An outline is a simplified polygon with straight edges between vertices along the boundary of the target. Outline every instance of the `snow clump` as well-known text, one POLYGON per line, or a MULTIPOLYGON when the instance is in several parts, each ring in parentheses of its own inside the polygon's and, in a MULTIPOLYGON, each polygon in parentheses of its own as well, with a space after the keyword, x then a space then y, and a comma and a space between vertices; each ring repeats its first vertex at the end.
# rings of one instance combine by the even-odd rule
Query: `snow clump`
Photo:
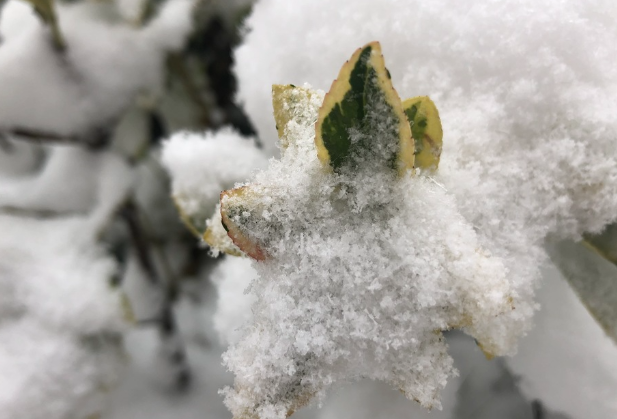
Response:
MULTIPOLYGON (((426 407, 440 407, 439 394, 454 371, 441 331, 460 327, 475 337, 487 353, 504 354, 511 350, 521 330, 495 320, 512 310, 513 294, 506 279, 507 271, 502 262, 481 246, 471 225, 457 211, 455 199, 430 177, 408 173, 400 177, 389 167, 368 164, 362 168, 334 173, 326 169, 316 155, 314 125, 324 92, 312 91, 286 128, 288 143, 280 160, 272 160, 268 169, 257 173, 250 184, 223 195, 221 202, 232 222, 242 227, 245 239, 258 244, 264 259, 253 264, 258 275, 249 288, 255 297, 252 316, 241 337, 224 355, 224 362, 235 375, 235 389, 226 389, 226 403, 236 418, 280 419, 286 417, 316 395, 320 396, 335 382, 369 378, 389 383, 426 407)), ((389 124, 377 124, 379 109, 374 109, 376 150, 391 134, 389 130, 379 133, 379 127, 389 128, 389 124)))
POLYGON ((548 235, 577 240, 585 232, 597 232, 617 217, 617 101, 617 71, 613 59, 617 54, 616 7, 607 0, 524 0, 515 2, 438 0, 429 2, 383 1, 377 8, 371 0, 360 0, 352 3, 341 0, 298 0, 292 8, 283 0, 264 0, 258 3, 247 21, 248 35, 236 54, 240 98, 270 153, 277 154, 275 126, 271 123, 270 85, 283 82, 304 83, 327 89, 339 63, 346 59, 350 50, 365 42, 379 40, 388 59, 388 68, 400 96, 430 95, 440 111, 444 134, 440 171, 433 177, 455 197, 457 208, 476 232, 479 244, 504 261, 513 293, 518 295, 514 310, 502 318, 504 322, 529 331, 536 307, 533 294, 541 275, 540 267, 547 257, 543 244, 548 235))
POLYGON ((45 220, 9 215, 0 215, 0 227, 4 233, 0 236, 0 409, 4 417, 15 419, 60 419, 84 417, 100 412, 103 407, 104 391, 112 386, 117 380, 123 357, 120 348, 120 337, 125 327, 120 293, 110 287, 110 281, 116 273, 116 265, 93 240, 94 236, 86 233, 92 226, 87 218, 71 217, 45 220))
POLYGON ((267 159, 261 151, 256 147, 253 139, 244 138, 230 128, 225 128, 215 133, 202 134, 186 132, 177 133, 164 143, 161 158, 163 164, 169 172, 172 179, 172 193, 175 201, 185 215, 193 219, 199 219, 203 223, 211 216, 219 200, 221 192, 234 186, 236 182, 245 181, 255 170, 267 167, 267 159))

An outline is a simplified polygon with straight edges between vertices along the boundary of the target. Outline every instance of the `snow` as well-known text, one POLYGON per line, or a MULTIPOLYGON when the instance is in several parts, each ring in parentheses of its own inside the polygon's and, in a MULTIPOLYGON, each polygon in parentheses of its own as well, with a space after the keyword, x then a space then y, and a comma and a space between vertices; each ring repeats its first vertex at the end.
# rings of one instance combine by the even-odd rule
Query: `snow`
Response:
POLYGON ((252 307, 255 301, 255 296, 247 292, 250 284, 257 276, 257 272, 252 268, 250 259, 242 257, 225 257, 212 273, 211 279, 217 288, 217 308, 213 318, 214 326, 222 343, 231 344, 238 342, 242 334, 242 329, 252 317, 252 307))
MULTIPOLYGON (((208 318, 207 323, 199 323, 201 334, 206 336, 205 344, 184 327, 183 332, 187 342, 187 353, 192 375, 192 384, 186 392, 170 391, 159 353, 159 339, 156 329, 133 329, 126 337, 126 350, 131 363, 124 373, 122 383, 112 392, 112 399, 102 417, 104 419, 222 419, 231 417, 218 394, 218 389, 230 383, 231 377, 220 364, 220 355, 223 349, 217 343, 208 318)), ((209 316, 183 301, 180 312, 184 311, 187 317, 181 319, 181 324, 194 323, 196 319, 201 320, 203 316, 209 316)))
POLYGON ((542 307, 535 317, 536 326, 529 335, 522 340, 517 356, 506 361, 514 372, 522 376, 521 389, 530 400, 539 399, 554 411, 566 413, 573 419, 614 417, 617 413, 617 402, 614 396, 614 390, 617 386, 617 346, 605 333, 584 306, 554 265, 548 263, 544 270, 544 282, 538 293, 538 299, 542 307))
MULTIPOLYGON (((195 383, 186 393, 168 392, 157 349, 159 345, 155 330, 144 328, 131 331, 126 338, 126 348, 131 361, 121 385, 114 390, 112 400, 102 419, 153 419, 174 417, 184 419, 218 419, 231 417, 216 389, 232 383, 233 376, 220 366, 220 355, 224 348, 218 344, 217 335, 223 338, 247 320, 254 299, 243 292, 257 274, 247 259, 226 257, 211 276, 218 292, 200 282, 202 304, 192 304, 185 300, 181 301, 176 312, 179 316, 183 338, 187 343, 188 357, 195 383), (225 329, 216 325, 217 317, 234 322, 225 329), (212 312, 215 296, 217 300, 216 313, 212 312)), ((367 379, 335 388, 324 399, 296 412, 293 417, 299 419, 373 419, 377 418, 442 419, 465 417, 457 415, 474 413, 474 418, 482 419, 531 417, 531 407, 505 386, 498 360, 487 361, 473 340, 461 334, 449 334, 448 339, 449 350, 461 375, 450 379, 443 393, 443 411, 428 411, 419 405, 409 401, 403 394, 385 384, 367 379), (461 406, 466 406, 467 410, 461 410, 461 406)), ((207 281, 205 276, 200 280, 207 281)))
POLYGON ((97 181, 100 170, 101 161, 105 155, 74 147, 55 147, 51 152, 41 171, 29 176, 4 178, 0 179, 0 202, 2 206, 15 207, 24 207, 34 210, 64 212, 86 212, 96 200, 96 189, 92 187, 97 181))
MULTIPOLYGON (((616 346, 602 332, 553 267, 540 271, 546 256, 543 243, 547 235, 576 240, 585 232, 597 232, 617 216, 616 108, 617 70, 614 65, 617 9, 610 0, 431 1, 411 4, 402 0, 344 2, 340 0, 260 0, 247 23, 247 40, 235 54, 240 98, 257 128, 264 151, 228 128, 215 133, 176 133, 163 146, 162 161, 172 178, 171 193, 184 213, 205 222, 216 209, 220 192, 250 179, 251 207, 236 216, 269 257, 263 262, 225 256, 211 275, 219 298, 213 317, 213 292, 199 309, 182 300, 177 311, 196 383, 186 395, 169 395, 155 330, 136 330, 126 336, 132 363, 104 418, 229 417, 216 390, 233 382, 220 366, 221 344, 232 344, 223 359, 236 376, 234 389, 226 390, 226 403, 235 414, 258 413, 264 418, 281 418, 313 397, 314 405, 297 413, 298 418, 454 417, 465 410, 453 407, 463 390, 502 382, 501 360, 466 380, 481 351, 467 340, 476 358, 457 364, 459 344, 434 332, 458 326, 478 340, 485 350, 498 354, 512 353, 519 336, 530 330, 537 305, 533 295, 543 275, 536 325, 508 365, 521 376, 523 394, 573 418, 615 416, 616 346), (446 137, 438 173, 397 179, 375 166, 352 179, 348 173, 326 173, 315 155, 313 123, 324 92, 317 92, 284 131, 296 141, 278 149, 271 104, 271 84, 308 82, 320 89, 329 87, 340 66, 358 46, 379 39, 396 89, 402 98, 429 94, 439 109, 446 137), (438 408, 441 389, 445 412, 429 414, 403 396, 438 408), (266 161, 280 152, 282 160, 266 161)), ((153 223, 152 240, 166 241, 178 231, 171 219, 166 179, 151 159, 135 170, 111 152, 70 147, 25 145, 9 138, 10 152, 0 151, 0 246, 0 417, 14 419, 81 419, 101 411, 123 365, 119 336, 125 332, 120 292, 108 284, 119 269, 96 239, 114 211, 132 193, 153 223)), ((64 54, 53 50, 47 29, 23 2, 8 0, 0 15, 0 132, 22 127, 92 143, 106 135, 138 95, 162 88, 165 55, 181 46, 191 28, 191 0, 170 0, 146 27, 126 25, 119 15, 99 18, 108 4, 57 4, 60 25, 69 47, 64 54)), ((130 251, 124 278, 138 319, 149 320, 159 309, 161 292, 148 287, 130 251)), ((186 247, 172 240, 164 248, 174 270, 186 260, 186 247)), ((502 418, 521 400, 508 395, 509 400, 485 409, 502 418)), ((124 18, 136 15, 140 1, 119 0, 124 18)))
MULTIPOLYGON (((19 175, 0 176, 0 206, 19 211, 19 209, 42 214, 84 214, 94 211, 90 214, 91 222, 95 224, 104 223, 117 206, 124 200, 132 186, 132 175, 131 170, 123 158, 113 153, 88 150, 72 146, 54 146, 49 148, 46 160, 38 172, 25 171, 19 175)), ((20 164, 28 166, 27 159, 20 164)))
POLYGON ((22 24, 3 29, 4 38, 0 54, 0 82, 4 87, 0 93, 0 127, 4 130, 27 128, 65 136, 90 137, 106 129, 108 124, 116 119, 137 93, 146 89, 157 89, 161 81, 164 58, 168 51, 181 45, 190 29, 191 1, 177 0, 168 3, 150 25, 142 29, 119 25, 95 18, 90 11, 94 4, 58 5, 59 23, 67 44, 67 51, 62 55, 53 49, 47 30, 34 15, 25 11, 19 1, 10 1, 3 9, 3 24, 18 19, 22 24))
POLYGON ((15 419, 62 419, 95 413, 101 409, 103 398, 102 389, 107 388, 115 382, 122 358, 118 346, 118 338, 126 326, 122 318, 121 299, 118 290, 112 290, 109 283, 116 270, 115 264, 93 240, 94 236, 84 233, 92 228, 87 218, 68 218, 49 220, 41 220, 16 216, 0 215, 0 226, 3 232, 0 238, 0 287, 3 297, 0 302, 0 411, 4 417, 15 419))
MULTIPOLYGON (((393 82, 402 98, 425 94, 431 95, 440 112, 445 134, 440 175, 447 188, 456 196, 463 215, 478 229, 483 244, 505 258, 513 275, 512 283, 521 294, 529 296, 545 253, 537 246, 549 231, 573 238, 585 231, 596 231, 615 218, 617 183, 615 100, 617 74, 611 58, 615 53, 615 28, 608 16, 614 16, 617 10, 605 1, 521 1, 511 5, 500 2, 424 2, 409 8, 408 2, 389 0, 376 9, 371 1, 299 1, 292 7, 282 0, 260 1, 246 24, 251 29, 236 55, 240 95, 270 154, 276 154, 276 133, 271 120, 270 86, 275 83, 309 83, 320 88, 328 87, 339 66, 359 45, 372 40, 381 41, 393 82)), ((534 309, 528 305, 516 308, 522 317, 530 317, 534 309)))
POLYGON ((543 244, 546 235, 577 240, 585 232, 596 232, 616 218, 617 196, 617 123, 614 117, 616 109, 617 72, 612 59, 617 52, 615 19, 617 10, 610 1, 556 0, 505 2, 489 1, 439 1, 413 3, 394 0, 381 2, 378 8, 370 0, 348 1, 300 0, 291 5, 283 0, 262 0, 247 21, 247 39, 235 54, 240 97, 270 155, 278 154, 275 127, 271 118, 270 85, 282 83, 309 83, 323 90, 329 86, 339 67, 355 49, 369 41, 380 40, 393 83, 402 98, 428 94, 438 106, 444 131, 443 152, 435 180, 456 197, 456 207, 476 232, 478 243, 504 262, 517 309, 502 317, 502 326, 529 331, 537 305, 532 297, 541 277, 540 265, 547 259, 543 244))
MULTIPOLYGON (((268 169, 258 173, 240 194, 223 195, 221 206, 235 224, 241 226, 244 235, 261 246, 266 259, 253 264, 259 276, 251 285, 250 291, 257 299, 253 306, 253 316, 241 339, 223 355, 225 363, 236 377, 234 390, 226 389, 226 403, 235 416, 255 414, 264 419, 278 419, 307 403, 316 393, 320 398, 333 383, 369 378, 386 382, 427 407, 439 407, 439 393, 454 372, 440 330, 462 328, 475 337, 488 353, 503 354, 511 350, 522 329, 500 323, 500 317, 513 309, 504 265, 479 246, 474 230, 457 211, 454 198, 432 179, 408 173, 400 177, 387 164, 389 154, 362 155, 369 163, 356 170, 351 166, 336 174, 323 168, 314 145, 314 118, 298 115, 288 123, 289 143, 280 160, 271 160, 268 169)), ((389 124, 372 123, 376 150, 386 149, 382 143, 391 144, 389 124)), ((323 92, 312 92, 296 112, 316 115, 323 92)), ((369 117, 382 121, 381 108, 375 108, 369 117)))
MULTIPOLYGON (((460 372, 460 376, 450 378, 442 394, 443 410, 428 411, 419 405, 410 401, 400 392, 383 383, 366 379, 337 386, 322 400, 313 403, 293 414, 296 419, 372 419, 377 418, 442 419, 474 416, 479 419, 510 418, 531 418, 531 406, 516 389, 516 380, 504 371, 503 361, 496 359, 488 361, 472 339, 459 333, 448 335, 449 352, 454 359, 455 366, 460 372)), ((211 277, 218 290, 218 301, 213 320, 216 330, 224 342, 235 343, 241 335, 238 331, 249 322, 255 298, 245 292, 257 275, 247 258, 226 257, 211 277)))
POLYGON ((180 132, 173 135, 169 140, 164 143, 161 158, 172 179, 172 193, 176 202, 188 217, 201 217, 205 220, 211 216, 220 197, 221 192, 248 178, 255 170, 263 168, 267 165, 267 159, 260 150, 256 148, 254 140, 241 137, 238 133, 230 128, 225 128, 215 133, 201 133, 180 132))
MULTIPOLYGON (((68 146, 38 147, 9 142, 9 151, 3 152, 0 182, 0 207, 14 215, 0 214, 0 290, 0 416, 13 419, 55 419, 84 418, 101 412, 106 402, 107 393, 116 383, 125 360, 120 345, 122 334, 126 331, 121 292, 111 286, 111 279, 119 274, 116 263, 98 243, 99 235, 108 224, 111 216, 132 190, 133 172, 123 158, 111 152, 68 146)), ((2 11, 2 45, 0 49, 0 79, 4 87, 0 95, 0 126, 4 131, 19 128, 74 138, 90 143, 115 120, 142 90, 157 90, 161 81, 163 60, 168 50, 181 46, 190 28, 190 1, 171 1, 148 27, 137 29, 100 19, 89 4, 58 6, 60 25, 67 42, 67 51, 61 54, 52 49, 47 30, 22 2, 8 2, 2 11)))

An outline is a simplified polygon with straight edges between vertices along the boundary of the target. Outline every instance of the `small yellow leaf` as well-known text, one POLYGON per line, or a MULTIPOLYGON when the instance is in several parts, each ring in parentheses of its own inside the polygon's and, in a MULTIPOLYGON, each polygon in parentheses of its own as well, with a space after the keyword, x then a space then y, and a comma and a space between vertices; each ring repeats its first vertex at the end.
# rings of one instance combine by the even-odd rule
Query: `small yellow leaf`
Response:
POLYGON ((438 168, 442 147, 443 132, 438 111, 433 101, 427 96, 421 96, 404 100, 403 107, 409 121, 415 144, 415 166, 422 169, 430 169, 435 170, 438 168))
POLYGON ((294 121, 301 125, 306 125, 314 123, 314 121, 308 121, 305 110, 315 95, 315 91, 305 88, 290 84, 286 85, 272 85, 272 102, 276 127, 280 141, 281 150, 284 151, 294 139, 287 134, 286 127, 290 121, 294 121))

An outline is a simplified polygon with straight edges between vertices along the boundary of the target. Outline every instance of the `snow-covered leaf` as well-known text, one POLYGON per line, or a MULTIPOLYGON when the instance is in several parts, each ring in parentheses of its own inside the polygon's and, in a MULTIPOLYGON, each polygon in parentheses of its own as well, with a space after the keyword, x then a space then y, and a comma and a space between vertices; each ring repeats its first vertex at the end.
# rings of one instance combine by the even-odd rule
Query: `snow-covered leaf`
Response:
POLYGON ((250 236, 250 227, 244 224, 247 220, 247 215, 250 215, 250 211, 255 209, 254 205, 259 203, 254 194, 254 189, 246 186, 223 192, 221 195, 221 209, 220 209, 222 224, 233 242, 241 251, 256 260, 263 260, 268 256, 260 243, 250 236))
POLYGON ((236 182, 244 181, 255 170, 266 166, 267 160, 261 151, 256 148, 253 140, 242 137, 236 132, 228 128, 214 133, 201 134, 185 132, 176 133, 168 141, 164 142, 161 161, 172 177, 172 195, 181 219, 190 231, 198 238, 202 238, 208 227, 207 220, 211 218, 219 201, 221 191, 233 187, 236 182))
POLYGON ((402 172, 413 167, 414 157, 414 146, 409 125, 402 107, 401 101, 392 85, 389 72, 386 68, 379 42, 372 42, 357 50, 341 69, 325 98, 317 120, 315 141, 320 160, 338 172, 342 170, 355 170, 371 161, 377 160, 381 165, 387 165, 402 172), (375 136, 376 118, 380 119, 380 135, 375 136))
POLYGON ((288 147, 289 137, 287 126, 289 122, 293 121, 302 125, 316 122, 306 120, 306 115, 301 111, 306 106, 306 102, 311 100, 315 93, 310 89, 289 84, 290 85, 272 85, 272 101, 276 126, 280 142, 280 146, 283 151, 288 147))
POLYGON ((222 215, 220 209, 220 205, 217 205, 213 215, 210 219, 206 221, 207 227, 202 239, 210 246, 212 254, 216 256, 220 252, 222 252, 234 256, 243 256, 244 254, 233 242, 229 236, 225 226, 222 221, 222 215))

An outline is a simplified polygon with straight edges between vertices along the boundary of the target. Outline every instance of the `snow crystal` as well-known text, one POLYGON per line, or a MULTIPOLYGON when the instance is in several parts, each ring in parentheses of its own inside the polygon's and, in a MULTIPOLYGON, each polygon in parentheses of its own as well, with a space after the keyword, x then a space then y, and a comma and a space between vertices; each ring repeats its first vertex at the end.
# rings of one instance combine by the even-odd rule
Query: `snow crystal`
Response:
POLYGON ((223 190, 230 188, 237 182, 244 181, 257 169, 264 168, 267 164, 267 159, 260 150, 256 148, 253 140, 244 138, 230 128, 226 128, 214 133, 201 134, 182 132, 173 135, 163 146, 162 161, 172 177, 172 193, 177 203, 188 217, 201 217, 205 220, 211 216, 223 190))
MULTIPOLYGON (((221 203, 234 223, 241 226, 249 239, 261 245, 268 258, 254 265, 259 277, 252 282, 251 291, 257 298, 253 306, 253 316, 240 341, 224 354, 225 363, 236 376, 235 390, 227 390, 226 404, 236 416, 256 414, 263 419, 282 418, 337 381, 354 380, 366 377, 387 382, 427 407, 439 406, 438 394, 453 371, 440 330, 463 328, 479 340, 487 352, 502 354, 510 350, 520 330, 495 321, 513 308, 504 265, 480 247, 473 229, 457 212, 455 199, 432 180, 419 175, 398 177, 386 164, 383 170, 374 165, 335 174, 323 168, 314 145, 314 118, 302 115, 288 123, 296 135, 279 160, 272 160, 268 169, 258 173, 242 194, 224 196, 221 203)), ((320 100, 306 100, 305 112, 316 115, 320 100)), ((390 135, 387 131, 372 133, 377 137, 390 135)), ((315 92, 313 97, 322 98, 324 92, 315 92)))

